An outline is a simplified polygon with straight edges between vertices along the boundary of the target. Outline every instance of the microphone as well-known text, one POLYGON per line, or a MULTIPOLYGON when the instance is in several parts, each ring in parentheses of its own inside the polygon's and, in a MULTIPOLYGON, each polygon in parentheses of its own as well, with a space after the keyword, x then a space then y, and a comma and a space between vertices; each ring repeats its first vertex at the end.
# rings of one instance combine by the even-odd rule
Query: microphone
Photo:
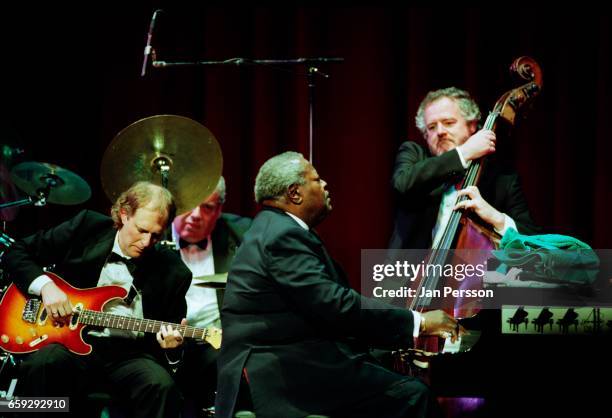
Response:
POLYGON ((142 68, 141 72, 141 76, 144 77, 146 72, 148 61, 149 56, 152 54, 153 50, 151 43, 156 20, 158 13, 162 11, 160 8, 154 11, 151 19, 148 32, 146 45, 144 49, 144 56, 142 68))

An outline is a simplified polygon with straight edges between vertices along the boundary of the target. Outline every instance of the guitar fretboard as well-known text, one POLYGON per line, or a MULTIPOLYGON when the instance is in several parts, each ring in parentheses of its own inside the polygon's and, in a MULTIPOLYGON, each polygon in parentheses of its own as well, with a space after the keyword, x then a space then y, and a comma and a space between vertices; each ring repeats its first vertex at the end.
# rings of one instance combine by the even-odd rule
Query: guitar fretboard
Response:
POLYGON ((128 317, 108 313, 89 310, 83 310, 79 315, 79 322, 83 324, 109 328, 143 332, 148 333, 157 333, 165 325, 171 325, 173 329, 178 329, 183 337, 200 339, 204 340, 208 337, 209 331, 207 328, 198 328, 189 326, 154 320, 128 317))

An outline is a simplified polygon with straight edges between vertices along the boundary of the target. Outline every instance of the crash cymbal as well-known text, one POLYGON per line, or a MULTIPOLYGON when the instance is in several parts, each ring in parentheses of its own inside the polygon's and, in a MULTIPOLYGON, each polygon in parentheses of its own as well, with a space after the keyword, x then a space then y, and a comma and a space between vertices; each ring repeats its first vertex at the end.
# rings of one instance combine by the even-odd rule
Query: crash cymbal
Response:
POLYGON ((91 190, 86 181, 76 174, 68 170, 53 164, 38 162, 23 162, 13 167, 11 171, 11 177, 15 185, 24 192, 31 196, 37 195, 41 192, 48 188, 47 202, 64 205, 73 205, 82 203, 88 200, 91 195, 91 190))
POLYGON ((119 195, 137 181, 148 181, 162 186, 162 170, 168 170, 168 188, 174 195, 177 206, 177 213, 182 213, 192 209, 214 191, 222 172, 222 156, 220 146, 211 132, 201 124, 189 118, 173 115, 156 115, 135 122, 118 133, 107 148, 102 160, 101 177, 103 188, 111 201, 115 201, 119 195))

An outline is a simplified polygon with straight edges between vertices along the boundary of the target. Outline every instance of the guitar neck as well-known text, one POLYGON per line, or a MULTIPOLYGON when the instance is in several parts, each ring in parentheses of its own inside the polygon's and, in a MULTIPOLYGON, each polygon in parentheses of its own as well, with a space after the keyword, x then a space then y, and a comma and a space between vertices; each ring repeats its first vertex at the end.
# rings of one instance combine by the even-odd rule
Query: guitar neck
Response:
POLYGON ((188 338, 192 338, 206 340, 209 335, 210 330, 207 328, 198 328, 189 326, 154 320, 129 317, 108 313, 89 310, 83 310, 79 315, 79 322, 85 325, 89 325, 115 329, 119 329, 133 331, 138 331, 148 333, 156 333, 160 331, 161 327, 170 325, 174 329, 178 329, 182 336, 188 338))

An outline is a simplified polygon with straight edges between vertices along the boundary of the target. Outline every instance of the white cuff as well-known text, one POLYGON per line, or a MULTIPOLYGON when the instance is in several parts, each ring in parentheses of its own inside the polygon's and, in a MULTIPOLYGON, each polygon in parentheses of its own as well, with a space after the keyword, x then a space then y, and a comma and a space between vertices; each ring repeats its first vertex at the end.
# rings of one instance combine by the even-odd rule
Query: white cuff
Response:
POLYGON ((455 148, 457 152, 460 159, 461 163, 463 167, 463 168, 467 169, 468 167, 468 163, 465 159, 460 150, 458 146, 457 148, 455 148))
POLYGON ((415 311, 412 311, 414 318, 413 333, 413 337, 416 338, 419 336, 420 324, 421 324, 422 316, 419 312, 415 311))
POLYGON ((52 279, 46 275, 41 275, 37 277, 37 278, 32 281, 28 289, 28 293, 29 293, 36 296, 40 296, 41 294, 42 287, 48 283, 52 281, 52 279))
POLYGON ((503 236, 509 228, 512 228, 518 231, 515 221, 510 217, 506 214, 505 213, 503 214, 505 218, 504 227, 500 230, 496 229, 494 230, 498 233, 503 237, 503 236))

